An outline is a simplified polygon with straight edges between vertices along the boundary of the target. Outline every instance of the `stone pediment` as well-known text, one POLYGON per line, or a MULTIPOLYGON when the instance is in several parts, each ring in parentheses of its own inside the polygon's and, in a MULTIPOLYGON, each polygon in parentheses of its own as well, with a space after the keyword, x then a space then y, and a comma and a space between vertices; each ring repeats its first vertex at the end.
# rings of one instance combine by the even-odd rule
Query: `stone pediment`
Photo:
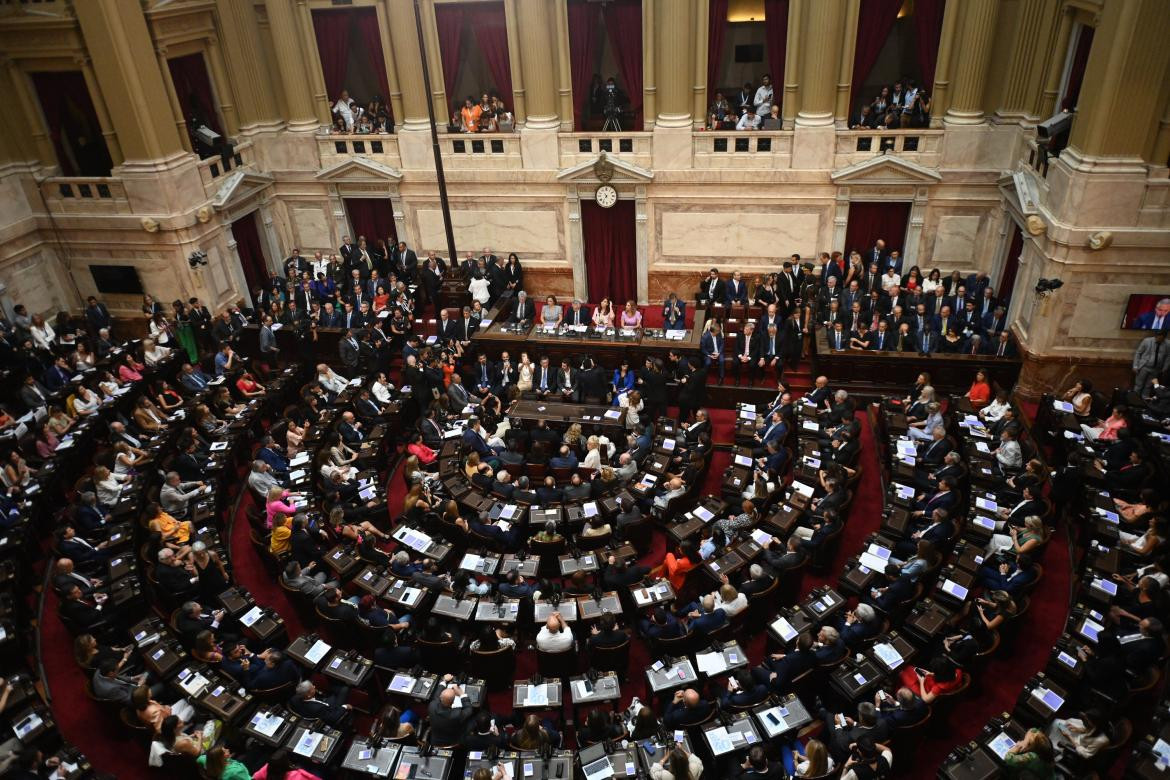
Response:
POLYGON ((236 170, 227 175, 212 200, 212 206, 218 211, 225 209, 231 204, 238 202, 270 186, 274 180, 270 174, 257 173, 244 170, 236 170))
POLYGON ((614 157, 610 157, 603 151, 599 156, 562 170, 557 175, 557 180, 596 183, 644 183, 652 181, 654 176, 653 172, 614 157))
POLYGON ((840 169, 831 173, 831 180, 837 184, 912 185, 932 184, 941 181, 941 176, 935 171, 897 156, 888 154, 875 157, 840 169))
POLYGON ((1040 189, 1032 172, 1026 168, 1002 175, 997 181, 998 187, 1009 199, 1013 198, 1021 213, 1026 216, 1040 213, 1041 198, 1040 189))
POLYGON ((380 163, 363 156, 357 156, 338 163, 317 173, 315 178, 322 181, 373 182, 400 181, 403 177, 402 173, 394 168, 380 163))

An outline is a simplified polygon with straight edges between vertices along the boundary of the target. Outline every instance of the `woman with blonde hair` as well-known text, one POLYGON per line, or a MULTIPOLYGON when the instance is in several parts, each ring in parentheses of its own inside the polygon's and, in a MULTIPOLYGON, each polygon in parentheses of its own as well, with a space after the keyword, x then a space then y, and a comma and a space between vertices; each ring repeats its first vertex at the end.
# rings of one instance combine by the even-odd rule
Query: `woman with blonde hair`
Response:
POLYGON ((1025 518, 1023 530, 1009 525, 1008 534, 993 534, 986 551, 989 556, 1004 551, 1009 551, 1018 556, 1024 554, 1036 555, 1037 549, 1048 541, 1048 532, 1039 516, 1030 515, 1025 518))
POLYGON ((581 423, 573 423, 564 434, 562 438, 563 442, 575 450, 579 449, 581 445, 583 434, 581 423))
POLYGON ((517 375, 516 389, 522 392, 530 392, 533 386, 534 366, 526 352, 521 352, 517 375))
POLYGON ((595 435, 590 435, 586 441, 586 450, 585 457, 582 464, 585 468, 595 470, 601 468, 600 445, 600 439, 595 435))

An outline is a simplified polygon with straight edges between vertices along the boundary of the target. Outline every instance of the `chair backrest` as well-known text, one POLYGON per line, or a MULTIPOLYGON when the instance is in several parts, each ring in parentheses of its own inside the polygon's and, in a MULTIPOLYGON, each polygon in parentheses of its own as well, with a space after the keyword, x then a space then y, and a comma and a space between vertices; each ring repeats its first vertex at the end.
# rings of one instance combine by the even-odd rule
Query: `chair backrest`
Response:
POLYGON ((295 690, 297 684, 297 680, 292 680, 273 687, 264 689, 252 689, 251 694, 257 701, 269 703, 285 702, 291 697, 295 690))
POLYGON ((450 639, 436 642, 419 638, 414 641, 418 648, 420 661, 423 667, 430 671, 444 674, 457 669, 463 665, 458 657, 458 648, 454 640, 450 639))
POLYGON ((610 647, 593 647, 590 651, 590 665, 596 670, 616 673, 624 678, 626 672, 629 665, 629 660, 631 644, 631 640, 627 638, 623 643, 610 647))
POLYGON ((514 647, 504 647, 493 650, 470 650, 470 664, 476 676, 481 677, 490 691, 498 691, 507 689, 511 686, 515 676, 516 660, 514 647))
POLYGON ((688 630, 686 634, 676 637, 660 637, 654 641, 658 649, 658 655, 668 655, 677 657, 687 655, 696 643, 696 635, 694 631, 688 630))
POLYGON ((613 538, 613 533, 611 531, 604 534, 591 536, 580 535, 577 540, 577 547, 584 551, 591 551, 603 548, 609 545, 613 538))
POLYGON ((560 652, 548 652, 537 649, 538 670, 541 676, 559 678, 564 682, 576 672, 578 654, 574 646, 568 650, 560 652))

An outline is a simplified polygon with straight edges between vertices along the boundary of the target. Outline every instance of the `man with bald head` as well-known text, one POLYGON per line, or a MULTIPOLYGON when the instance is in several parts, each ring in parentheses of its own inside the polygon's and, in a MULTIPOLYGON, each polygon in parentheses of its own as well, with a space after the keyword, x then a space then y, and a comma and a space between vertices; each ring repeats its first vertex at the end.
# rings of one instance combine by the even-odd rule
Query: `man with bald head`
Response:
POLYGON ((668 729, 682 729, 702 722, 709 716, 712 710, 712 702, 705 701, 695 689, 688 688, 676 692, 663 717, 663 725, 668 729))
POLYGON ((566 652, 572 649, 574 642, 573 634, 568 628, 561 614, 557 611, 551 614, 537 636, 536 641, 537 648, 542 651, 551 653, 566 652))
POLYGON ((441 747, 456 746, 460 744, 467 730, 467 723, 476 713, 461 688, 453 683, 454 677, 448 673, 442 680, 446 687, 428 704, 428 719, 430 726, 430 744, 441 747), (454 706, 458 699, 461 706, 454 706))

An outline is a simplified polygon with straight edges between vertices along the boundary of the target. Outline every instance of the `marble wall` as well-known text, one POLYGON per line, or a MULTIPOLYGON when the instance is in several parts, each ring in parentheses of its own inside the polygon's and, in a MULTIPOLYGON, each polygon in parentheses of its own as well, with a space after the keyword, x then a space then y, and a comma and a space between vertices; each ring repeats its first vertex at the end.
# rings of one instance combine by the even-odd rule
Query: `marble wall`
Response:
MULTIPOLYGON (((537 257, 554 258, 567 258, 560 207, 533 204, 529 209, 522 208, 493 210, 452 206, 451 217, 457 250, 462 252, 466 249, 479 253, 484 246, 491 246, 499 255, 514 251, 523 259, 537 257)), ((426 249, 446 247, 442 215, 439 209, 420 205, 413 208, 417 232, 413 238, 416 246, 426 249)))

